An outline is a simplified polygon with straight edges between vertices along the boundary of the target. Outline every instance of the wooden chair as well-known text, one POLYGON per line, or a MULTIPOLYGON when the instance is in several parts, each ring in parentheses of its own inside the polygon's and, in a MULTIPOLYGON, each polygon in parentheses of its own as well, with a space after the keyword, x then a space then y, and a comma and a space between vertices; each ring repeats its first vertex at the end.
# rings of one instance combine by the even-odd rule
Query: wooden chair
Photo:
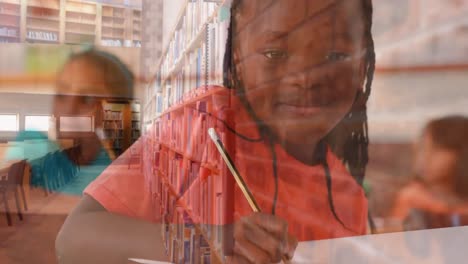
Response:
MULTIPOLYGON (((0 176, 0 192, 1 192, 5 207, 8 225, 11 226, 12 224, 8 202, 8 192, 13 191, 15 198, 16 205, 17 209, 17 213, 20 220, 23 220, 23 218, 19 196, 18 191, 18 185, 22 185, 22 183, 26 161, 22 159, 22 161, 12 164, 9 168, 5 178, 5 170, 3 173, 1 178, 0 176)), ((22 190, 23 198, 25 203, 25 198, 24 189, 22 190)))
POLYGON ((9 168, 0 171, 0 190, 1 198, 3 202, 5 209, 5 213, 7 220, 8 227, 12 225, 12 221, 10 213, 10 208, 9 208, 7 192, 8 188, 8 174, 9 168))
POLYGON ((9 177, 13 177, 15 181, 15 191, 20 190, 23 201, 23 203, 25 211, 29 210, 28 209, 26 197, 24 187, 24 180, 25 170, 27 162, 26 160, 23 160, 19 162, 12 165, 12 169, 11 167, 9 174, 9 177))

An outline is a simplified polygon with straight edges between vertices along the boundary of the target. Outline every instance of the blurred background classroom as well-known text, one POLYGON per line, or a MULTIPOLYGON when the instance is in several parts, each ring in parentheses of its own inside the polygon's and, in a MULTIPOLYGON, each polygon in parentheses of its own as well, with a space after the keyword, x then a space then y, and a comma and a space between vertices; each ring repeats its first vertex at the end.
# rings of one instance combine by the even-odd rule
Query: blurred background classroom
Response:
MULTIPOLYGON (((125 63, 135 74, 134 98, 124 100, 117 95, 101 94, 66 94, 66 96, 96 96, 104 111, 109 113, 105 146, 110 158, 114 160, 127 155, 126 151, 146 130, 156 115, 157 102, 151 83, 158 71, 159 63, 173 37, 179 14, 187 0, 0 0, 0 174, 18 175, 14 188, 0 188, 0 263, 55 263, 54 239, 66 216, 78 201, 85 184, 97 176, 106 166, 104 162, 87 168, 76 168, 64 166, 63 171, 74 175, 69 180, 58 175, 51 179, 50 188, 35 188, 35 178, 34 161, 42 163, 49 153, 72 152, 77 146, 73 139, 77 134, 94 131, 94 116, 52 116, 53 99, 56 94, 56 75, 70 54, 95 47, 113 54, 125 63)), ((451 115, 468 115, 468 0, 375 0, 374 5, 374 35, 377 57, 377 66, 371 98, 368 105, 370 139, 369 156, 365 187, 369 197, 369 207, 381 232, 400 231, 401 222, 392 223, 390 216, 397 194, 411 180, 414 152, 413 145, 419 138, 426 123, 433 119, 451 115)), ((137 168, 140 161, 131 161, 130 153, 122 164, 126 166, 133 162, 137 168)))

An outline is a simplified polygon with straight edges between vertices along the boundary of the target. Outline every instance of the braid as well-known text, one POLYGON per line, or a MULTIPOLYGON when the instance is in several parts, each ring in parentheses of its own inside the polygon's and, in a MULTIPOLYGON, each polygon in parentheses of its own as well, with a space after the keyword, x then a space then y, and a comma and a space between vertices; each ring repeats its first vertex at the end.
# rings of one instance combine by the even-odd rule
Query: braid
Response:
POLYGON ((365 174, 365 169, 368 162, 368 146, 369 142, 367 116, 367 102, 371 92, 371 88, 375 69, 375 59, 374 42, 372 36, 372 17, 373 13, 372 0, 362 0, 364 14, 365 26, 365 39, 366 43, 365 66, 365 84, 361 91, 358 92, 356 99, 349 113, 330 133, 326 138, 326 141, 332 149, 348 168, 354 179, 362 186, 365 174))
MULTIPOLYGON (((368 145, 369 143, 367 117, 367 109, 366 105, 371 92, 371 88, 375 69, 375 58, 374 43, 372 35, 372 23, 373 9, 372 0, 362 0, 362 5, 364 16, 365 30, 364 35, 366 44, 365 65, 365 81, 364 86, 358 93, 354 103, 349 113, 323 140, 343 162, 348 168, 354 179, 362 186, 368 161, 368 145)), ((240 3, 240 0, 233 0, 231 8, 231 22, 228 31, 228 35, 224 60, 224 85, 229 88, 242 88, 236 72, 232 54, 233 50, 233 33, 235 30, 235 23, 234 14, 240 3)), ((332 194, 332 179, 326 159, 322 163, 325 171, 327 183, 328 197, 330 208, 334 216, 345 228, 349 230, 337 215, 334 205, 332 194)), ((242 95, 243 90, 237 92, 250 114, 258 121, 248 103, 242 95)), ((265 126, 260 122, 259 127, 262 137, 265 137, 265 126)), ((274 160, 273 164, 275 173, 276 163, 274 160)), ((275 174, 275 185, 277 182, 277 175, 275 174)), ((276 194, 273 200, 276 201, 276 194)), ((273 147, 271 151, 275 152, 273 147)), ((271 154, 276 157, 275 153, 271 154)))

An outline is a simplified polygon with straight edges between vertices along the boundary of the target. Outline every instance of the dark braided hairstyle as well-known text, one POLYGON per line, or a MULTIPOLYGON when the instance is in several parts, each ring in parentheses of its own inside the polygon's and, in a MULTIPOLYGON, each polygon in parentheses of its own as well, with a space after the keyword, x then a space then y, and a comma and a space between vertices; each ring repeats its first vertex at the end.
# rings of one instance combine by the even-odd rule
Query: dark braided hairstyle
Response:
POLYGON ((83 60, 88 62, 100 70, 104 78, 105 84, 111 94, 118 94, 129 99, 133 99, 135 81, 135 77, 133 73, 127 65, 123 61, 113 54, 108 52, 92 48, 90 49, 71 54, 66 63, 67 64, 76 61, 83 60))
MULTIPOLYGON (((328 197, 330 208, 335 218, 346 228, 345 224, 340 220, 336 213, 331 190, 332 182, 329 167, 326 160, 326 146, 327 144, 342 161, 348 169, 355 180, 362 186, 365 173, 366 166, 368 162, 368 147, 369 141, 368 136, 367 109, 366 105, 370 94, 375 68, 375 58, 374 43, 372 35, 373 7, 372 0, 361 0, 363 11, 365 27, 364 32, 366 50, 365 57, 365 82, 362 89, 358 91, 354 102, 350 111, 345 117, 319 144, 314 152, 319 152, 320 161, 324 168, 327 183, 328 197)), ((232 54, 233 50, 233 32, 235 32, 236 24, 233 13, 235 12, 240 4, 241 0, 233 0, 231 8, 231 21, 229 29, 224 60, 224 85, 229 88, 241 88, 242 86, 237 76, 232 54)), ((268 129, 262 121, 257 118, 251 107, 242 94, 245 91, 237 91, 241 101, 246 107, 246 109, 256 122, 259 128, 260 134, 270 146, 272 152, 273 164, 273 170, 275 174, 275 195, 273 203, 272 213, 274 214, 277 197, 278 181, 276 155, 274 151, 272 138, 268 134, 268 129)))

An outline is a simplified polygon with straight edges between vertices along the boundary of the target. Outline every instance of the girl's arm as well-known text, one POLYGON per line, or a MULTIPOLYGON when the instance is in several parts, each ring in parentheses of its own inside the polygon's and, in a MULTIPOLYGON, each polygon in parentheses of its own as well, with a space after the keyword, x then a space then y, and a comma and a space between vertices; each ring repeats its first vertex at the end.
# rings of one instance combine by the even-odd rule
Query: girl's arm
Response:
POLYGON ((403 220, 409 215, 411 209, 419 209, 435 213, 444 213, 449 212, 450 209, 448 205, 442 201, 434 197, 430 193, 424 186, 419 183, 411 183, 405 187, 399 192, 390 216, 403 220))
POLYGON ((128 258, 141 258, 165 261, 169 259, 166 255, 162 239, 161 232, 162 225, 147 222, 115 214, 109 212, 90 196, 85 195, 78 205, 70 214, 61 229, 56 240, 56 253, 60 264, 89 263, 129 263, 128 258))

